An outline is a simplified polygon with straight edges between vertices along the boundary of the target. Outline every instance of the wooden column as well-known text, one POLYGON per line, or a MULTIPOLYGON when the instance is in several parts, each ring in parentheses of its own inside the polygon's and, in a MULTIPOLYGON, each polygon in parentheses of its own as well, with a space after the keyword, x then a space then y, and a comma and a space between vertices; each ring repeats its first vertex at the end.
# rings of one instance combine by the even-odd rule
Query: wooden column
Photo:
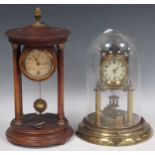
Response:
POLYGON ((64 44, 58 44, 58 53, 57 57, 58 63, 58 123, 59 125, 63 125, 65 124, 64 115, 64 44))
POLYGON ((128 124, 132 124, 133 118, 133 90, 134 89, 130 88, 128 90, 128 103, 127 114, 128 124))
POLYGON ((22 102, 22 82, 21 75, 19 67, 19 58, 21 53, 20 48, 20 46, 16 44, 12 44, 13 52, 13 57, 14 73, 14 88, 15 104, 15 123, 16 125, 20 125, 22 120, 23 113, 22 102))
POLYGON ((96 96, 95 101, 96 99, 95 103, 96 103, 95 107, 96 113, 95 119, 95 123, 98 127, 100 124, 100 117, 101 103, 101 93, 99 89, 97 87, 96 90, 96 96))

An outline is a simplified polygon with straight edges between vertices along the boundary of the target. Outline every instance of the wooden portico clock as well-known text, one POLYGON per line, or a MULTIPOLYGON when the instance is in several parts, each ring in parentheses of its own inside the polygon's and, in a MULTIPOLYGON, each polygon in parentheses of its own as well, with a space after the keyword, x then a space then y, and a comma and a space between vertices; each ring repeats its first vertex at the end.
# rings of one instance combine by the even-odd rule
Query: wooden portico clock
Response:
POLYGON ((36 8, 34 15, 37 20, 31 25, 26 27, 8 30, 6 33, 12 46, 13 52, 14 79, 15 110, 15 117, 12 121, 11 124, 6 133, 7 138, 10 142, 14 144, 32 147, 40 147, 52 145, 62 144, 66 142, 72 135, 73 131, 64 115, 64 44, 68 37, 70 31, 60 28, 55 27, 51 27, 45 24, 40 21, 41 16, 41 12, 40 8, 36 8), (58 110, 57 114, 49 113, 42 113, 47 109, 47 104, 45 100, 41 97, 41 82, 46 80, 52 76, 57 71, 58 83, 58 110), (38 82, 40 90, 40 94, 39 98, 35 100, 33 105, 35 109, 38 113, 23 114, 22 99, 22 74, 26 76, 29 79, 38 82))

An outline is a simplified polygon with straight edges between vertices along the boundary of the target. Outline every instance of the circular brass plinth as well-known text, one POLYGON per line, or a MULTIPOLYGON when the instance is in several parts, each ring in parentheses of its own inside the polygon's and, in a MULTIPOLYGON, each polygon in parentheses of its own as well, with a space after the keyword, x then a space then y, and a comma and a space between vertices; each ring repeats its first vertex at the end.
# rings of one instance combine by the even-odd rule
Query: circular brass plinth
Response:
POLYGON ((48 113, 46 114, 40 115, 34 114, 30 114, 24 115, 22 120, 21 124, 17 125, 14 119, 13 121, 12 121, 10 126, 6 132, 7 140, 16 145, 19 145, 29 147, 43 147, 53 145, 57 145, 65 143, 66 141, 70 139, 70 138, 73 134, 73 130, 72 129, 68 124, 66 118, 65 121, 66 123, 63 125, 58 125, 57 115, 48 113))
POLYGON ((98 145, 117 146, 121 146, 130 145, 142 142, 146 140, 151 137, 152 133, 151 127, 149 125, 144 119, 144 118, 141 117, 141 120, 135 125, 131 127, 126 128, 114 129, 110 129, 98 127, 89 123, 86 119, 86 118, 80 123, 79 128, 76 134, 77 134, 77 136, 91 143, 98 144, 98 145))

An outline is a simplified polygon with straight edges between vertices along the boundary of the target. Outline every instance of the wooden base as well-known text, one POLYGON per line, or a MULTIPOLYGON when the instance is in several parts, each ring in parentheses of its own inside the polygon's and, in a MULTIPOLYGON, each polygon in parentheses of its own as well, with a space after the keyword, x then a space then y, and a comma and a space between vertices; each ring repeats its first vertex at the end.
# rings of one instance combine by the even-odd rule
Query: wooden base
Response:
POLYGON ((149 125, 144 119, 144 118, 141 117, 141 120, 135 125, 131 127, 125 128, 116 129, 106 128, 102 128, 94 125, 89 122, 88 122, 86 118, 80 123, 79 128, 76 134, 81 138, 84 140, 88 141, 88 142, 100 145, 117 146, 121 146, 130 145, 142 142, 146 140, 151 137, 152 133, 151 127, 149 125))
POLYGON ((12 121, 10 126, 6 132, 7 140, 14 144, 19 145, 30 147, 42 147, 46 146, 62 144, 66 142, 73 134, 73 130, 72 129, 68 124, 67 120, 65 118, 65 122, 67 122, 63 125, 58 125, 58 122, 57 115, 48 113, 47 114, 39 115, 32 113, 34 114, 28 114, 23 116, 22 123, 21 125, 17 125, 15 124, 15 120, 12 121))

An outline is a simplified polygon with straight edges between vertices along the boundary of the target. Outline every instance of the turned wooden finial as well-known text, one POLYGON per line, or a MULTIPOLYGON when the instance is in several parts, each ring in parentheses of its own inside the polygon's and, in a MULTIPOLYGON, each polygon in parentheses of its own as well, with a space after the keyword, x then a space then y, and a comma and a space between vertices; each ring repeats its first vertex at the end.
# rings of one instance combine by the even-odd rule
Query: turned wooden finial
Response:
POLYGON ((46 25, 42 23, 40 19, 41 19, 42 13, 41 9, 38 7, 36 7, 34 12, 34 16, 36 20, 32 25, 35 27, 41 27, 46 25))
POLYGON ((38 7, 37 6, 34 12, 34 16, 36 20, 36 21, 40 22, 40 19, 42 15, 41 9, 38 7))

